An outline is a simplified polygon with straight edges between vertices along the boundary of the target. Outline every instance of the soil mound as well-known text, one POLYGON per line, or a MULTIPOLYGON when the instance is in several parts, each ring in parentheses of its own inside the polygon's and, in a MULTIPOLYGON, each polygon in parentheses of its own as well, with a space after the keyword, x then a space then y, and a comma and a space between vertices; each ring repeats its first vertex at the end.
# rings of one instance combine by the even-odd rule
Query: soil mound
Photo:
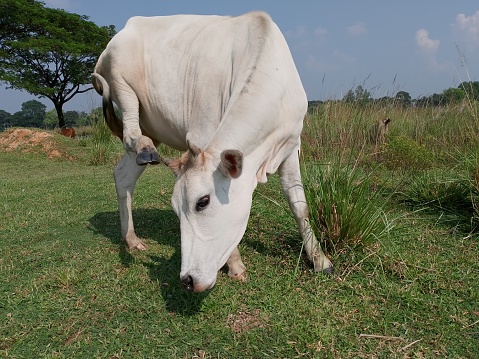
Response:
POLYGON ((16 150, 23 152, 41 152, 46 154, 50 158, 61 158, 74 159, 61 151, 58 147, 53 134, 44 131, 22 128, 16 128, 0 133, 0 149, 8 152, 16 150))

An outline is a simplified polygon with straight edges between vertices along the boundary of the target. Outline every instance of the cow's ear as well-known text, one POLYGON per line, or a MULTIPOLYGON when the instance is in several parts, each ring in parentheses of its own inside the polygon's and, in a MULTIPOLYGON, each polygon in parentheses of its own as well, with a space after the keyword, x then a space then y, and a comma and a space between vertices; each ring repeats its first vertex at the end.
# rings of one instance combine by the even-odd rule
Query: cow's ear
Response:
POLYGON ((197 157, 202 151, 200 148, 195 145, 189 140, 187 138, 187 143, 188 151, 190 155, 191 159, 193 159, 197 157))
POLYGON ((241 151, 235 150, 226 150, 221 153, 221 161, 219 167, 220 170, 225 177, 237 178, 241 175, 242 171, 243 163, 243 155, 241 151))
POLYGON ((174 174, 174 175, 178 177, 188 162, 189 160, 189 152, 184 152, 181 157, 176 159, 163 158, 162 156, 161 160, 162 162, 171 169, 174 174))

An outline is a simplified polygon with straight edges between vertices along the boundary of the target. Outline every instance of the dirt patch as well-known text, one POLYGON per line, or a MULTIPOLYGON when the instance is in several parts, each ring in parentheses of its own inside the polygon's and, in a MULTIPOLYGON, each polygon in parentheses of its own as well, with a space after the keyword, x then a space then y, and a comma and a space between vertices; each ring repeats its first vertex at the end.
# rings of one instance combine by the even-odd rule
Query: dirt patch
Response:
POLYGON ((17 150, 23 152, 43 152, 50 158, 64 158, 73 160, 73 158, 62 152, 58 147, 53 134, 44 131, 21 128, 17 128, 8 130, 0 134, 0 149, 4 150, 8 152, 17 150))
POLYGON ((252 312, 244 311, 239 311, 234 314, 230 314, 228 318, 228 327, 233 331, 238 334, 240 334, 253 328, 264 328, 265 326, 260 317, 260 312, 258 308, 252 312))

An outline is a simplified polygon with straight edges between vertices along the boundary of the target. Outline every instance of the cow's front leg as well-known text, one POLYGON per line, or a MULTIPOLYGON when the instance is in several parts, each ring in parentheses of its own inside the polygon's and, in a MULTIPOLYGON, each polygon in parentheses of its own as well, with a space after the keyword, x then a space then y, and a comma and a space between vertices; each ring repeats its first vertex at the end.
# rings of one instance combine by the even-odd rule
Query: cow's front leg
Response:
POLYGON ((236 247, 232 253, 227 261, 228 271, 228 276, 243 282, 247 280, 246 273, 246 268, 243 263, 241 257, 240 253, 238 248, 236 247))
POLYGON ((114 177, 118 201, 121 225, 121 234, 123 239, 127 244, 130 249, 137 249, 142 250, 146 249, 145 244, 139 239, 135 233, 132 215, 132 197, 135 185, 137 180, 146 167, 137 165, 135 160, 136 154, 132 152, 126 152, 115 168, 114 173, 114 177))
POLYGON ((315 272, 333 273, 333 265, 323 252, 319 243, 313 231, 309 222, 309 210, 307 205, 300 173, 299 159, 298 155, 299 151, 294 151, 282 164, 279 169, 281 183, 283 190, 300 230, 307 256, 313 264, 315 272))

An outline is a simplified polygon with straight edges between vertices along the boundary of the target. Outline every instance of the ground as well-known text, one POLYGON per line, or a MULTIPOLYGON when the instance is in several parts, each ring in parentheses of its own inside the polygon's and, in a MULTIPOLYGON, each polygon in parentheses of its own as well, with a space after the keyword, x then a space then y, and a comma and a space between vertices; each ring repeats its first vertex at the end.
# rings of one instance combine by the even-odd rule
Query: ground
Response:
POLYGON ((20 128, 13 128, 15 129, 10 129, 0 134, 0 149, 4 150, 8 152, 16 150, 26 153, 27 152, 41 152, 46 154, 50 158, 64 158, 72 160, 75 159, 61 150, 61 146, 54 133, 34 129, 20 128))

